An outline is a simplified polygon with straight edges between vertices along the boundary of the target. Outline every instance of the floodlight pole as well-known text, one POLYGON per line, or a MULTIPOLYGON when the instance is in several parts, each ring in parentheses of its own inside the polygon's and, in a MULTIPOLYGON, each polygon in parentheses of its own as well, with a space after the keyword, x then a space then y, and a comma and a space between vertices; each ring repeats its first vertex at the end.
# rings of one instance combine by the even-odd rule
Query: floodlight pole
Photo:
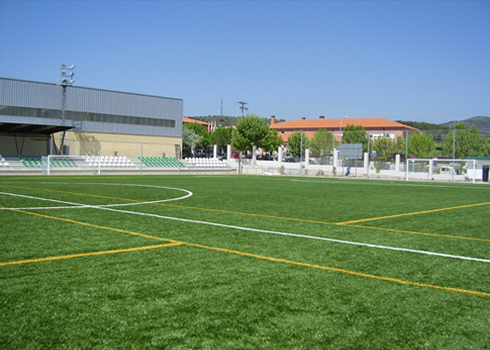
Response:
POLYGON ((340 135, 338 136, 342 137, 342 125, 343 119, 345 119, 349 117, 345 116, 340 120, 340 125, 339 129, 340 135))
MULTIPOLYGON (((75 74, 73 71, 75 68, 75 64, 68 67, 64 64, 61 64, 60 80, 60 84, 62 87, 62 98, 61 113, 62 125, 65 126, 66 124, 66 91, 68 86, 72 86, 74 82, 73 78, 75 74)), ((61 141, 59 153, 61 155, 63 151, 65 140, 66 134, 66 130, 63 130, 62 140, 61 141)))

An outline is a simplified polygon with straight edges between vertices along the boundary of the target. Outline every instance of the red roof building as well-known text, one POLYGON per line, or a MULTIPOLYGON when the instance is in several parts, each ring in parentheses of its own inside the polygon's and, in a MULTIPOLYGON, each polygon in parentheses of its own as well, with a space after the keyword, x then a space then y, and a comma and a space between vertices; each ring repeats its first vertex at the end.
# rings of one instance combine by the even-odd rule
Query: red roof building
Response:
POLYGON ((385 135, 395 139, 399 136, 405 136, 407 131, 410 133, 419 131, 418 129, 384 118, 349 118, 327 119, 321 116, 317 119, 300 119, 277 123, 272 115, 270 128, 277 130, 282 137, 284 142, 287 142, 289 135, 296 131, 303 131, 310 140, 316 131, 320 129, 326 130, 333 133, 338 140, 341 137, 343 129, 348 125, 363 126, 366 131, 372 138, 376 138, 385 135))

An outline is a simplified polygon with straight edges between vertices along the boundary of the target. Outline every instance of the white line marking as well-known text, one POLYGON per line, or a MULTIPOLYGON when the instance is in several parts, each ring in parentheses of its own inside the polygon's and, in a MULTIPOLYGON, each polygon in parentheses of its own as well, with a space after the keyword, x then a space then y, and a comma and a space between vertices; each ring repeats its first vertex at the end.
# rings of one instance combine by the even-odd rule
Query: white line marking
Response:
MULTIPOLYGON (((486 259, 477 258, 453 255, 434 252, 395 247, 379 245, 335 239, 323 237, 297 234, 275 231, 250 228, 239 226, 216 223, 204 221, 171 217, 148 213, 137 212, 111 208, 103 206, 84 205, 84 204, 61 201, 40 198, 13 194, 4 193, 0 192, 0 194, 5 194, 15 196, 25 197, 35 199, 53 201, 72 205, 75 207, 67 207, 70 208, 91 208, 129 214, 183 222, 200 224, 252 232, 264 233, 278 235, 326 241, 336 243, 368 247, 372 248, 389 250, 406 252, 441 257, 486 263, 490 263, 490 260, 486 259)), ((6 208, 10 210, 15 208, 6 208)), ((43 208, 34 208, 37 209, 45 209, 43 208)))
POLYGON ((465 189, 490 190, 490 187, 482 186, 475 186, 475 184, 469 184, 463 185, 455 184, 451 186, 449 185, 426 184, 406 183, 400 180, 396 181, 384 180, 377 180, 347 179, 341 179, 328 181, 318 180, 289 179, 274 179, 275 180, 287 180, 293 182, 297 182, 329 184, 336 184, 343 183, 341 184, 360 185, 385 186, 393 186, 416 187, 445 188, 456 188, 460 189, 463 188, 465 189))
MULTIPOLYGON (((8 195, 40 200, 56 202, 73 205, 68 207, 40 207, 18 208, 8 208, 11 209, 27 210, 40 209, 61 209, 74 208, 73 206, 82 208, 87 207, 115 207, 159 203, 179 200, 187 198, 193 195, 192 192, 184 189, 168 187, 136 184, 121 184, 99 183, 84 183, 84 185, 101 185, 124 186, 147 187, 152 188, 167 189, 185 192, 188 194, 181 197, 159 200, 153 201, 139 202, 123 203, 113 204, 99 205, 95 206, 54 200, 47 199, 39 197, 35 197, 19 195, 12 194, 10 193, 0 192, 0 194, 8 195)), ((52 184, 54 183, 48 182, 40 182, 36 184, 52 184)), ((55 184, 68 184, 72 185, 72 183, 60 183, 55 184)))

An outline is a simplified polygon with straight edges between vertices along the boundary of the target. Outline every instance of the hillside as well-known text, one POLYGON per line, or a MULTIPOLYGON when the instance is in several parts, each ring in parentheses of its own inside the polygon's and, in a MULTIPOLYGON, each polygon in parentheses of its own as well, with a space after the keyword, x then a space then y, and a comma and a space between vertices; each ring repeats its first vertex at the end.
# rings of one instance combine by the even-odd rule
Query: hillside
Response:
POLYGON ((422 130, 449 130, 449 127, 437 124, 430 123, 424 122, 409 121, 397 120, 396 122, 422 130))
POLYGON ((466 125, 467 129, 468 128, 473 125, 475 125, 478 129, 482 135, 490 135, 490 117, 482 116, 479 116, 471 118, 465 120, 457 121, 452 121, 445 123, 439 124, 442 126, 446 126, 450 128, 451 129, 453 129, 457 123, 462 122, 466 125))

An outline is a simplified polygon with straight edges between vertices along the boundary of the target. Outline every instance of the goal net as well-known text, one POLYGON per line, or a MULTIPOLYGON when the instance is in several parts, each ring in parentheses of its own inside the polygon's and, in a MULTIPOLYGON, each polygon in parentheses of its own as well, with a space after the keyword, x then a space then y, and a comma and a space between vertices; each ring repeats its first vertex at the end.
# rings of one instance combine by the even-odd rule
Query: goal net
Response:
POLYGON ((50 155, 46 156, 43 156, 41 160, 42 173, 46 175, 59 174, 96 174, 100 175, 101 164, 100 157, 96 157, 96 161, 90 161, 91 159, 86 156, 62 155, 50 155))
POLYGON ((406 172, 407 180, 411 179, 449 181, 475 181, 476 175, 476 161, 467 159, 414 159, 408 159, 408 171, 406 172))

